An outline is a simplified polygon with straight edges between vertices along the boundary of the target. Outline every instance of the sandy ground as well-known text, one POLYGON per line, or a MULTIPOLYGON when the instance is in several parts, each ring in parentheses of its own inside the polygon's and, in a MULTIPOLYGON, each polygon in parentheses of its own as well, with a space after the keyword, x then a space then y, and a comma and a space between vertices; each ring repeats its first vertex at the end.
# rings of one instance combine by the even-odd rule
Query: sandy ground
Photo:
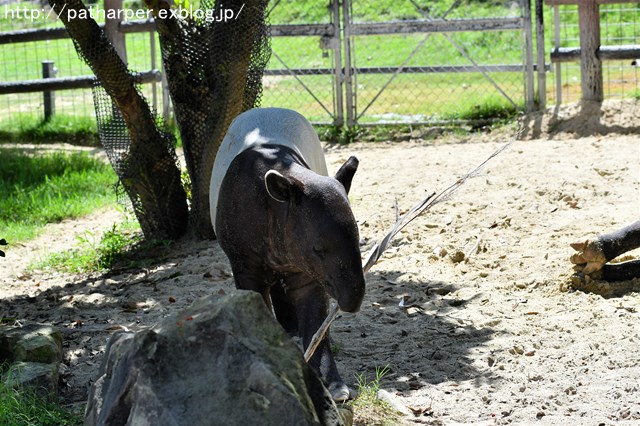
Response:
MULTIPOLYGON (((571 118, 572 110, 561 112, 559 121, 546 114, 528 118, 519 140, 487 165, 480 176, 467 182, 453 198, 434 207, 406 228, 367 276, 367 292, 361 313, 340 315, 332 328, 339 368, 346 381, 354 384, 357 373, 373 379, 376 367, 390 366, 381 386, 413 413, 403 419, 408 424, 496 424, 583 425, 640 424, 640 280, 617 284, 595 283, 579 290, 571 286, 570 243, 618 228, 640 218, 640 143, 634 125, 640 122, 638 104, 611 105, 596 125, 571 118)), ((111 332, 119 328, 140 329, 208 294, 234 291, 230 268, 217 243, 181 241, 170 248, 157 248, 149 268, 120 269, 104 275, 68 276, 43 272, 22 273, 28 260, 44 252, 70 248, 75 233, 108 228, 121 217, 114 211, 102 211, 82 220, 53 225, 42 238, 7 250, 7 257, 0 260, 0 316, 54 324, 63 330, 66 369, 62 394, 67 403, 84 401, 111 332)), ((488 134, 425 141, 327 146, 328 169, 333 172, 353 153, 361 160, 350 194, 363 242, 363 254, 382 237, 395 218, 432 191, 440 191, 473 168, 504 143, 514 139, 514 128, 488 134)))

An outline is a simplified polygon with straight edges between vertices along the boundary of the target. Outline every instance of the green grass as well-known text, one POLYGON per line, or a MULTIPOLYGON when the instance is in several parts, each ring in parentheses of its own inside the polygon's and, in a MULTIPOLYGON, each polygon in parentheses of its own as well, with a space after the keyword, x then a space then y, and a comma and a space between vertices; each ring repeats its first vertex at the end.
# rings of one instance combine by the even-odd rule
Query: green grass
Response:
POLYGON ((0 382, 0 424, 8 426, 77 426, 81 425, 83 421, 81 417, 55 403, 47 401, 38 396, 28 389, 17 389, 0 382))
POLYGON ((13 115, 0 121, 0 144, 8 142, 17 143, 40 143, 63 142, 87 146, 99 146, 95 117, 58 114, 53 116, 48 122, 32 114, 22 113, 13 115))
POLYGON ((82 235, 76 237, 79 243, 75 248, 60 252, 56 252, 30 266, 30 269, 45 269, 71 273, 82 273, 108 270, 125 257, 127 251, 142 240, 142 235, 138 223, 133 221, 129 221, 119 225, 115 224, 97 241, 94 235, 90 232, 86 232, 82 235))
POLYGON ((66 218, 74 218, 88 213, 98 208, 115 202, 116 197, 114 187, 117 179, 110 166, 84 153, 67 154, 59 153, 47 153, 43 154, 29 153, 22 150, 0 148, 0 174, 3 178, 0 182, 0 231, 9 244, 30 239, 38 235, 47 223, 60 221, 66 218))
POLYGON ((381 380, 390 372, 389 365, 375 368, 375 378, 369 382, 363 373, 356 375, 358 396, 354 401, 350 403, 354 410, 356 424, 375 424, 383 426, 389 426, 398 424, 399 420, 399 416, 387 402, 378 399, 377 395, 380 388, 381 380))

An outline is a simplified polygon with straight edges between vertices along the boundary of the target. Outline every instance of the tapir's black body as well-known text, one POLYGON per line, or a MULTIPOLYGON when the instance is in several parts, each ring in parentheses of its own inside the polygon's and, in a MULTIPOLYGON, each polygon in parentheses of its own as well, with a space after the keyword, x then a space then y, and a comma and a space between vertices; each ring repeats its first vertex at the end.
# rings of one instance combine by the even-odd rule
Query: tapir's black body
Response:
MULTIPOLYGON (((266 304, 272 306, 279 321, 288 332, 301 336, 305 349, 327 315, 330 296, 337 300, 342 311, 353 312, 359 310, 365 290, 357 226, 347 199, 347 193, 358 163, 353 156, 340 168, 335 178, 317 174, 309 169, 299 154, 289 147, 267 143, 254 145, 238 154, 229 166, 220 186, 215 223, 215 227, 220 245, 229 258, 237 288, 257 291, 262 294, 266 304)), ((347 399, 348 391, 338 373, 330 350, 329 339, 325 338, 310 361, 326 382, 335 399, 347 399)))

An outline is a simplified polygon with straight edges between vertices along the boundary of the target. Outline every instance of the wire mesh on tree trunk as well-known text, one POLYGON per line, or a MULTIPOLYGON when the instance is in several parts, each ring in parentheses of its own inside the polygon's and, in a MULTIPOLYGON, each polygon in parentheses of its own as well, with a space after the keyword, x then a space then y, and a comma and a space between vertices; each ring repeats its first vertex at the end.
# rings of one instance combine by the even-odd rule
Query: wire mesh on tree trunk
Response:
POLYGON ((191 215, 190 219, 196 232, 203 237, 213 237, 213 230, 210 222, 209 205, 209 185, 212 166, 219 146, 232 120, 242 112, 258 105, 262 92, 262 75, 270 56, 270 36, 265 14, 268 0, 231 0, 221 1, 201 0, 200 9, 206 13, 195 16, 204 16, 211 11, 213 16, 218 16, 224 11, 233 11, 233 20, 220 22, 192 17, 182 20, 157 20, 164 65, 176 118, 183 143, 185 160, 192 184, 191 215))
MULTIPOLYGON (((152 238, 172 236, 157 232, 162 229, 184 229, 186 225, 186 216, 177 216, 162 214, 168 210, 173 210, 170 205, 160 209, 146 207, 151 203, 157 207, 165 204, 170 199, 174 199, 167 192, 155 191, 129 183, 145 181, 143 170, 147 168, 143 166, 146 155, 144 151, 140 150, 132 152, 131 147, 131 141, 125 120, 111 98, 100 83, 93 86, 93 95, 96 114, 99 139, 114 170, 119 178, 118 193, 119 202, 123 202, 122 191, 126 194, 138 221, 145 236, 152 238), (176 218, 184 220, 183 224, 164 222, 175 222, 176 218)), ((162 170, 169 173, 178 169, 179 165, 175 149, 176 140, 162 120, 154 116, 155 127, 159 138, 156 142, 162 150, 168 154, 161 160, 154 163, 151 167, 157 170, 162 170)))
MULTIPOLYGON (((90 67, 113 102, 106 103, 104 108, 99 107, 97 113, 107 113, 98 119, 102 124, 104 137, 102 143, 109 154, 123 187, 132 200, 136 213, 147 238, 177 238, 185 232, 188 218, 188 210, 185 192, 181 182, 179 169, 169 133, 160 128, 145 99, 141 94, 135 77, 127 68, 99 25, 92 19, 86 19, 90 14, 81 0, 48 0, 67 30, 79 54, 90 67), (108 136, 118 135, 112 142, 108 136), (116 107, 120 115, 112 114, 116 107), (122 138, 126 133, 128 140, 122 138)), ((99 96, 96 103, 100 105, 99 96)))
MULTIPOLYGON (((172 13, 172 2, 165 0, 144 0, 147 7, 152 10, 160 40, 164 65, 178 125, 182 138, 187 169, 191 179, 192 193, 190 219, 196 233, 202 237, 214 237, 210 220, 208 196, 211 171, 218 148, 232 120, 243 111, 256 106, 262 91, 262 74, 270 56, 269 33, 266 17, 267 0, 232 0, 220 1, 202 0, 199 12, 172 13), (232 19, 227 19, 228 11, 232 11, 232 19)), ((146 238, 175 238, 181 236, 187 226, 189 212, 175 152, 175 140, 157 118, 140 92, 134 76, 127 68, 95 20, 76 17, 90 15, 81 0, 49 0, 73 40, 78 52, 96 74, 104 91, 96 87, 94 94, 100 139, 129 197, 146 238), (71 19, 70 11, 76 11, 71 19)))

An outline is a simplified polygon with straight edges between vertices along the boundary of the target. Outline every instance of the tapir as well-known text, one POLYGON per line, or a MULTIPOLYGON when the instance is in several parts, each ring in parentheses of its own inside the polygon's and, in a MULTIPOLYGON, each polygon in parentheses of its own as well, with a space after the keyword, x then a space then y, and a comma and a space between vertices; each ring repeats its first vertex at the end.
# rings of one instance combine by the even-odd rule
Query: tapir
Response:
MULTIPOLYGON (((280 323, 290 335, 301 337, 305 350, 328 313, 330 297, 336 300, 340 309, 346 312, 358 312, 364 296, 365 286, 359 242, 358 228, 347 196, 359 161, 351 156, 339 169, 333 178, 328 175, 322 147, 317 134, 307 119, 295 111, 278 108, 258 108, 242 113, 232 122, 216 156, 210 184, 210 207, 212 224, 220 246, 229 259, 237 288, 259 292, 280 323)), ((327 336, 321 342, 309 363, 319 373, 336 401, 346 400, 353 395, 338 373, 327 336)))

